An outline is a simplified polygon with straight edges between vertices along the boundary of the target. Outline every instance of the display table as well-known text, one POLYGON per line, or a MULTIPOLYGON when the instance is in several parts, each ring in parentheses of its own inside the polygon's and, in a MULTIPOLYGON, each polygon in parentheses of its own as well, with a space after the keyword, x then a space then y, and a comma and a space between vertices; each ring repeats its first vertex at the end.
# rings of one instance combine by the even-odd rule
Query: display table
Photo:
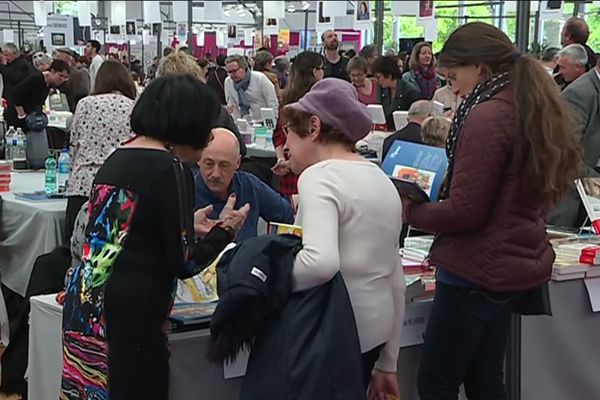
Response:
POLYGON ((64 230, 66 203, 66 199, 57 199, 38 201, 29 201, 16 198, 13 193, 38 191, 44 189, 44 172, 12 172, 11 192, 2 194, 2 222, 0 240, 0 263, 2 283, 15 292, 23 296, 27 288, 32 270, 37 257, 51 251, 61 244, 64 230))
POLYGON ((590 304, 583 279, 560 282, 551 281, 549 287, 553 316, 531 316, 521 318, 521 399, 530 400, 600 399, 600 382, 597 375, 600 370, 600 347, 598 341, 600 330, 600 313, 592 313, 590 304))
MULTIPOLYGON (((175 400, 220 399, 226 400, 239 398, 242 378, 224 380, 223 366, 211 364, 206 358, 209 340, 209 331, 203 330, 190 332, 169 334, 169 344, 171 352, 170 365, 170 398, 175 400)), ((31 297, 28 380, 28 399, 33 400, 57 399, 59 393, 62 367, 62 347, 61 340, 62 307, 55 302, 55 294, 31 297)), ((403 346, 422 343, 423 333, 431 305, 431 301, 407 304, 407 311, 404 325, 403 346)), ((402 348, 399 363, 399 380, 403 394, 402 400, 418 400, 416 393, 416 363, 420 354, 419 346, 402 348)))
POLYGON ((246 146, 247 150, 246 155, 247 157, 264 158, 277 158, 274 147, 271 145, 264 146, 254 143, 252 144, 247 144, 246 146))

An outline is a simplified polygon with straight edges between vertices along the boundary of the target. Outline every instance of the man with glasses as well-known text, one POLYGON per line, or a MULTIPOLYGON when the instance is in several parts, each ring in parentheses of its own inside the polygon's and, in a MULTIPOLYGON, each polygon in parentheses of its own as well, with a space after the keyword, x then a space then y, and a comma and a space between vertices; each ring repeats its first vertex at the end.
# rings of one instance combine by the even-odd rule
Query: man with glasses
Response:
POLYGON ((260 108, 272 108, 277 118, 279 104, 274 87, 270 80, 263 74, 249 69, 246 59, 242 56, 235 55, 227 58, 224 65, 229 76, 225 79, 225 95, 228 111, 232 114, 234 118, 245 118, 249 116, 250 120, 258 121, 262 120, 260 108))

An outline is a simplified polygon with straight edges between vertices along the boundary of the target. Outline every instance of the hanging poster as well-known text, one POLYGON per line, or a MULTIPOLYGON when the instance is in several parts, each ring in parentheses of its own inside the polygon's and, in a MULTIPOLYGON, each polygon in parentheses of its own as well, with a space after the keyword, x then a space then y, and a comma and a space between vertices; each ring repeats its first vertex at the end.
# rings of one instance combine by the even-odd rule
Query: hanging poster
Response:
POLYGON ((415 0, 413 1, 391 1, 391 12, 393 16, 416 16, 419 11, 419 1, 415 0))
POLYGON ((354 14, 354 28, 358 30, 363 29, 369 29, 372 27, 371 14, 370 1, 357 1, 354 14))
POLYGON ((237 36, 237 29, 236 25, 228 25, 227 28, 227 37, 230 39, 235 39, 237 36))
POLYGON ((263 31, 265 35, 277 35, 279 31, 279 19, 277 18, 264 18, 264 22, 263 31))
POLYGON ((253 29, 244 29, 244 42, 245 46, 252 46, 253 42, 253 29))
POLYGON ((263 1, 263 12, 264 18, 274 18, 281 19, 285 18, 285 1, 263 1))
POLYGON ((182 37, 186 37, 187 35, 187 23, 177 23, 177 36, 182 37))
POLYGON ((540 4, 540 17, 542 20, 563 19, 563 1, 542 1, 540 4))
POLYGON ((418 21, 429 20, 434 19, 434 1, 432 0, 420 0, 419 3, 419 13, 417 17, 418 21))
POLYGON ((34 21, 36 26, 42 26, 42 27, 46 26, 47 22, 47 15, 46 6, 43 1, 35 1, 33 2, 34 14, 34 21))
POLYGON ((287 52, 289 48, 290 39, 290 35, 291 35, 290 29, 281 29, 278 34, 278 51, 283 52, 287 52))
POLYGON ((132 36, 137 34, 136 23, 136 21, 127 21, 126 24, 126 33, 128 36, 132 36))
POLYGON ((347 7, 345 1, 323 1, 323 11, 324 15, 331 17, 346 16, 347 14, 347 7))
POLYGON ((316 24, 316 31, 321 33, 327 30, 333 30, 334 26, 333 17, 324 15, 324 1, 317 1, 316 24))

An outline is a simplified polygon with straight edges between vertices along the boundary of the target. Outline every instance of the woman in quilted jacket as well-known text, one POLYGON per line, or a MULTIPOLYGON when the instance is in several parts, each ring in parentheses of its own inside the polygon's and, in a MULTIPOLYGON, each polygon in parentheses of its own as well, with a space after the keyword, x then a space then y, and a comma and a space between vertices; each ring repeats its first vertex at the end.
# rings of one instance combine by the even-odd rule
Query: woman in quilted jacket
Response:
POLYGON ((459 27, 446 41, 440 57, 440 66, 447 68, 453 91, 464 99, 453 120, 447 144, 449 166, 441 202, 418 204, 402 199, 405 221, 418 228, 436 234, 430 260, 437 268, 437 289, 427 329, 418 380, 419 393, 422 400, 456 399, 460 386, 463 382, 469 399, 504 400, 503 365, 511 311, 524 292, 541 286, 550 279, 554 255, 546 235, 545 222, 548 211, 569 189, 577 175, 583 151, 576 136, 570 109, 560 97, 558 89, 540 63, 531 57, 519 54, 507 36, 494 26, 476 22, 459 27))

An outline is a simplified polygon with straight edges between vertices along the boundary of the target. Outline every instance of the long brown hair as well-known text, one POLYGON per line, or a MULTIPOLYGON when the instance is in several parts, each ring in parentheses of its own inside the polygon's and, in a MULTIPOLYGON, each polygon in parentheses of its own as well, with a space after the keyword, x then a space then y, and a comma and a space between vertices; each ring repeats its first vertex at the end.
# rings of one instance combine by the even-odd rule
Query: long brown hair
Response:
POLYGON ((310 51, 306 51, 299 54, 294 60, 291 67, 287 86, 283 94, 283 100, 282 105, 286 105, 297 101, 305 95, 317 81, 314 76, 313 71, 315 68, 324 67, 324 61, 323 56, 315 52, 310 51))
POLYGON ((135 100, 137 96, 137 90, 134 81, 126 67, 121 63, 117 61, 106 60, 101 66, 98 71, 93 90, 93 94, 97 95, 118 92, 127 97, 133 100, 135 100))
POLYGON ((410 54, 409 65, 410 69, 414 70, 418 70, 420 66, 419 57, 422 48, 427 47, 432 51, 432 57, 431 61, 430 66, 435 66, 435 58, 433 55, 433 50, 430 44, 426 42, 419 42, 413 47, 411 55, 410 54))
POLYGON ((450 35, 442 50, 440 58, 440 67, 451 67, 473 65, 481 65, 489 76, 508 71, 513 90, 516 113, 516 119, 519 130, 514 149, 516 160, 523 166, 522 185, 540 195, 539 199, 546 205, 550 206, 556 204, 572 186, 573 181, 577 178, 582 157, 582 147, 575 132, 574 116, 571 107, 562 99, 558 88, 539 61, 529 56, 519 54, 507 36, 499 29, 491 25, 479 22, 473 22, 460 27, 450 35))

